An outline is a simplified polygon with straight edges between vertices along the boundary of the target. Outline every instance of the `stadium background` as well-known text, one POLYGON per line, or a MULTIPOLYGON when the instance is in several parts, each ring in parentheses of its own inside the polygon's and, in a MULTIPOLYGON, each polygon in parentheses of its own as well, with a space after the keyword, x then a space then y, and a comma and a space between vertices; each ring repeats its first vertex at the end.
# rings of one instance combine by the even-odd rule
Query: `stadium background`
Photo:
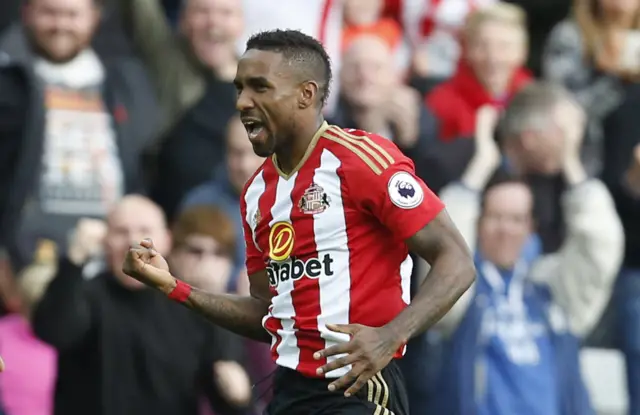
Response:
MULTIPOLYGON (((598 20, 588 28, 591 3, 635 8, 629 17, 630 39, 640 33, 640 2, 631 0, 512 0, 519 9, 501 9, 487 18, 510 25, 524 25, 529 39, 518 44, 499 31, 490 35, 486 47, 476 47, 476 56, 466 56, 462 40, 468 15, 491 6, 499 0, 184 0, 192 9, 177 0, 106 0, 99 27, 90 45, 104 63, 119 63, 126 85, 107 84, 105 88, 124 88, 116 93, 135 97, 118 101, 107 115, 116 124, 137 123, 126 140, 118 141, 123 169, 106 173, 122 175, 127 183, 136 174, 136 185, 124 185, 116 198, 131 192, 148 194, 173 222, 188 206, 208 204, 228 209, 231 222, 236 222, 234 190, 255 164, 242 144, 244 131, 233 118, 235 92, 229 83, 236 58, 248 36, 255 31, 278 28, 298 28, 322 40, 334 61, 335 81, 326 115, 329 120, 345 127, 358 127, 391 136, 415 162, 418 173, 436 192, 459 177, 472 155, 476 111, 485 104, 503 108, 511 96, 536 77, 563 83, 584 106, 588 117, 584 155, 590 173, 610 183, 640 165, 640 135, 637 112, 640 95, 637 73, 624 73, 589 56, 585 45, 599 41, 598 20), (500 97, 492 96, 485 87, 494 80, 498 85, 505 78, 500 97), (370 114, 388 114, 386 124, 370 118, 370 114), (190 13, 191 22, 185 26, 182 14, 190 13)), ((53 266, 52 251, 64 255, 71 245, 66 238, 80 217, 100 218, 101 214, 57 211, 55 217, 31 216, 32 184, 14 179, 32 166, 27 158, 12 158, 11 146, 0 148, 1 233, 0 296, 4 318, 18 312, 30 296, 37 298, 55 273, 32 267, 53 266), (33 225, 61 218, 56 227, 33 225), (25 268, 38 277, 25 278, 25 268)), ((622 316, 610 305, 582 351, 583 372, 599 414, 624 414, 628 403, 619 327, 634 334, 640 326, 640 292, 632 287, 625 298, 631 311, 622 316)), ((438 361, 439 337, 430 332, 417 342, 406 374, 414 402, 431 398, 429 384, 435 382, 432 368, 438 361)), ((12 129, 12 121, 25 116, 32 123, 31 105, 25 113, 15 113, 25 98, 19 76, 2 77, 0 93, 0 142, 14 141, 19 148, 27 139, 25 129, 12 129)), ((26 52, 29 44, 12 41, 21 30, 21 0, 3 0, 0 4, 0 72, 11 66, 16 50, 26 52)), ((640 216, 640 198, 632 200, 618 198, 618 208, 627 233, 626 274, 640 279, 640 232, 635 218, 640 216)), ((244 365, 254 383, 270 370, 265 349, 250 343, 244 365)), ((238 261, 244 250, 236 245, 230 281, 211 285, 214 289, 246 292, 246 282, 238 261)), ((559 227, 557 215, 542 213, 537 222, 553 244, 559 227)), ((216 264, 198 267, 201 280, 220 274, 216 264)), ((29 368, 29 379, 51 378, 51 369, 29 368)), ((67 197, 64 181, 48 195, 51 199, 67 197)), ((101 268, 101 252, 91 252, 93 268, 101 268)), ((559 196, 550 192, 545 204, 557 206, 559 196)), ((207 233, 209 228, 199 223, 191 232, 207 233)), ((97 182, 92 190, 99 193, 108 184, 97 182)), ((0 355, 2 350, 4 332, 0 331, 0 355)), ((611 304, 616 304, 618 293, 613 292, 611 304)), ((64 0, 67 4, 88 0, 64 0)), ((36 162, 44 156, 35 153, 36 162)))

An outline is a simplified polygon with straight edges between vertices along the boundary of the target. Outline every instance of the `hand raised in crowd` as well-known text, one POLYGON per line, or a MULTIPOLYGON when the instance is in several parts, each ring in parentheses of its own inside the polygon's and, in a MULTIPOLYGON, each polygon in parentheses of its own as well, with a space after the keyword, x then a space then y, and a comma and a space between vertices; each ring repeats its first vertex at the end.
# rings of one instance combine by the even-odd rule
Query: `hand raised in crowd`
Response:
POLYGON ((105 222, 100 220, 83 218, 79 220, 78 224, 71 234, 69 243, 68 254, 69 260, 78 266, 84 265, 90 259, 101 252, 103 248, 103 244, 107 233, 107 226, 105 222))
POLYGON ((640 144, 638 144, 634 147, 631 163, 626 173, 626 181, 627 186, 634 196, 640 198, 640 144))
POLYGON ((565 177, 569 184, 576 184, 586 179, 587 175, 581 160, 581 150, 585 135, 586 121, 586 115, 581 105, 575 101, 567 101, 561 104, 560 109, 562 112, 562 118, 566 120, 562 125, 563 131, 564 147, 562 156, 563 158, 562 164, 565 177))
POLYGON ((150 239, 145 239, 138 244, 130 248, 125 258, 122 269, 124 273, 145 284, 150 287, 158 289, 168 295, 175 287, 176 282, 174 277, 170 274, 168 263, 155 249, 153 243, 150 239))
POLYGON ((392 125, 397 135, 395 138, 396 143, 402 147, 409 148, 414 145, 419 135, 419 126, 420 106, 422 105, 420 93, 409 86, 401 85, 395 88, 390 97, 386 102, 385 110, 388 122, 392 125))
POLYGON ((350 335, 350 341, 327 348, 313 354, 316 360, 333 356, 346 355, 329 362, 317 370, 319 374, 328 373, 334 370, 350 365, 352 366, 349 372, 329 385, 329 391, 338 391, 346 388, 345 396, 351 396, 358 392, 368 381, 389 364, 395 354, 403 345, 396 333, 386 327, 369 327, 358 324, 349 324, 345 325, 327 325, 328 329, 334 332, 350 335))
POLYGON ((244 368, 234 361, 219 361, 214 363, 214 380, 221 394, 225 399, 229 403, 236 406, 244 406, 248 404, 251 398, 251 384, 248 376, 244 368))
POLYGON ((501 159, 501 153, 498 145, 495 139, 495 131, 499 120, 500 114, 499 109, 491 105, 485 105, 478 110, 476 114, 475 139, 475 151, 474 155, 461 179, 464 184, 468 187, 477 190, 482 190, 495 170, 499 166, 501 159))

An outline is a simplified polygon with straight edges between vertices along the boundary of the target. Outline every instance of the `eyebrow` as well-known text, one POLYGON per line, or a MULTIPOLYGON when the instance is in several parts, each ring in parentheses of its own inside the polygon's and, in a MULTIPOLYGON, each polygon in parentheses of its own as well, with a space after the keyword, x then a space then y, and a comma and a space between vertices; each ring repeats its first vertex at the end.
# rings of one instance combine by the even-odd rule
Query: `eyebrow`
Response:
MULTIPOLYGON (((262 85, 271 86, 272 84, 268 79, 262 76, 255 76, 257 77, 252 77, 246 78, 246 84, 253 85, 262 85)), ((234 85, 238 86, 243 84, 242 80, 236 77, 233 81, 234 85)))

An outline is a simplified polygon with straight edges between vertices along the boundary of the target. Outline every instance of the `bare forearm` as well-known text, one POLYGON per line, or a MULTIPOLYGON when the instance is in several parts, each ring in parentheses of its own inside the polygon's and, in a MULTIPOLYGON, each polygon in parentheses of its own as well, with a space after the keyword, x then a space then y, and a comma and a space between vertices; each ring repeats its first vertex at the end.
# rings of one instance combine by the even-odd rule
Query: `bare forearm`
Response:
POLYGON ((452 257, 450 258, 441 257, 434 263, 420 287, 418 292, 410 305, 387 325, 405 341, 424 332, 436 323, 448 312, 474 281, 475 271, 471 258, 452 257))
POLYGON ((215 324, 240 335, 255 340, 263 342, 270 343, 271 339, 269 335, 262 325, 262 319, 267 313, 269 304, 263 300, 249 296, 241 296, 229 294, 213 294, 194 288, 185 303, 186 306, 199 313, 215 324))

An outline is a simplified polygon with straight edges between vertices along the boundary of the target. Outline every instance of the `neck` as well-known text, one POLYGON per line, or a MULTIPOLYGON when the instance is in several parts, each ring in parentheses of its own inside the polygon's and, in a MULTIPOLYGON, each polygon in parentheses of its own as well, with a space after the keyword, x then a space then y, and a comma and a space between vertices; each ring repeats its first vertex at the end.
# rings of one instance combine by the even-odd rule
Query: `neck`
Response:
POLYGON ((494 98, 501 98, 505 96, 508 92, 510 80, 507 79, 494 82, 481 82, 489 94, 494 98))
POLYGON ((304 156, 314 136, 324 121, 323 116, 319 114, 314 123, 307 123, 296 128, 296 135, 294 135, 290 141, 290 145, 280 146, 283 147, 275 151, 279 167, 284 173, 288 174, 296 168, 304 156))

